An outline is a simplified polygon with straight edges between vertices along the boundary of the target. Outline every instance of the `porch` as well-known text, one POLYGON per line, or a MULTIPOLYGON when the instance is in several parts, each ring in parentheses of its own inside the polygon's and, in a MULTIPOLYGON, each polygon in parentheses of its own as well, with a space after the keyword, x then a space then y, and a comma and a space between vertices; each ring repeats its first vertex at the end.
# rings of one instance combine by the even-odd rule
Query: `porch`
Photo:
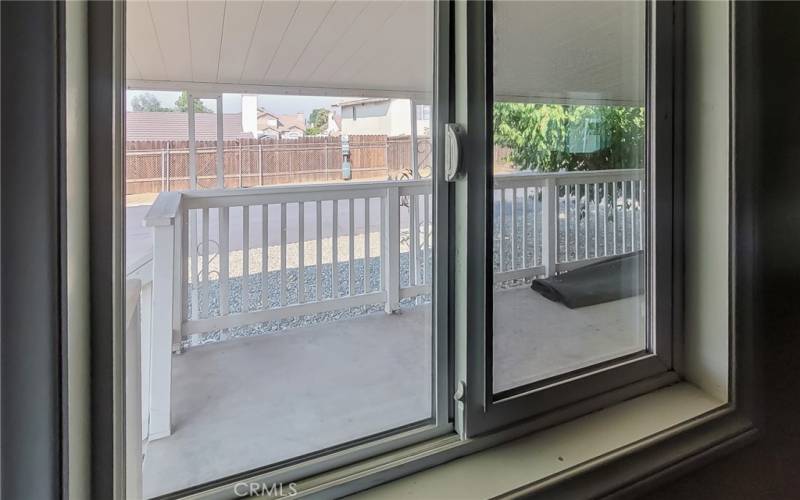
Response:
MULTIPOLYGON (((432 371, 430 297, 433 274, 433 206, 431 181, 411 180, 161 193, 143 221, 153 232, 153 256, 134 265, 129 275, 143 284, 137 300, 141 311, 141 353, 142 435, 145 441, 144 488, 149 497, 417 422, 430 416, 432 371), (312 432, 324 419, 327 432, 312 432)), ((643 182, 641 169, 547 174, 523 173, 497 176, 495 183, 495 310, 495 392, 499 392, 641 350, 643 307, 638 297, 572 310, 545 299, 528 288, 531 277, 551 275, 642 248, 643 182)))
MULTIPOLYGON (((401 308, 400 314, 372 313, 356 318, 204 345, 172 357, 172 436, 148 443, 144 465, 144 494, 150 497, 319 450, 427 419, 431 413, 431 354, 430 305, 401 308)), ((547 300, 525 286, 498 292, 495 311, 498 336, 495 342, 498 388, 505 388, 545 378, 642 349, 637 320, 642 311, 639 297, 573 310, 547 300)))

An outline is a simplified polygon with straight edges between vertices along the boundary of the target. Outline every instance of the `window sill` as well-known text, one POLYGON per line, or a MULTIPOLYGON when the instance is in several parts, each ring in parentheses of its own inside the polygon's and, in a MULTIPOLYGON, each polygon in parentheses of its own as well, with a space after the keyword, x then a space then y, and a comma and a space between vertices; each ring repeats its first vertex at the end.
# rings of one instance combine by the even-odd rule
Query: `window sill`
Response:
MULTIPOLYGON (((592 470, 612 464, 632 455, 690 434, 689 430, 702 430, 701 437, 670 451, 665 449, 641 465, 650 465, 650 471, 638 471, 639 467, 626 467, 612 487, 616 489, 644 479, 719 445, 725 441, 744 442, 756 433, 747 420, 739 419, 732 425, 706 426, 712 422, 719 424, 731 413, 730 406, 686 382, 661 389, 571 421, 395 480, 356 494, 355 498, 372 500, 406 498, 437 498, 482 499, 505 495, 526 495, 577 482, 564 480, 588 475, 592 470)), ((342 494, 352 493, 364 487, 363 481, 347 480, 341 477, 337 484, 319 485, 309 491, 342 494)), ((457 443, 455 448, 477 444, 486 437, 457 443)), ((374 471, 371 486, 389 479, 379 477, 382 472, 374 471)), ((581 485, 599 494, 600 485, 594 486, 581 485)), ((364 481, 363 470, 357 476, 364 481)), ((602 488, 607 492, 610 485, 606 484, 602 488)))

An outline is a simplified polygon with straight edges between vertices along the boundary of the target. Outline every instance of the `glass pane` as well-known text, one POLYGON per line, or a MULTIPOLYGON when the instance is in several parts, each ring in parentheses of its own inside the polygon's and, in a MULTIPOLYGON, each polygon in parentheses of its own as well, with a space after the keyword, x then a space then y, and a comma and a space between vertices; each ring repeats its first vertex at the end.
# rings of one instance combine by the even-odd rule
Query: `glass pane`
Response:
POLYGON ((128 279, 142 280, 129 338, 141 338, 138 352, 129 351, 128 364, 139 369, 141 416, 128 419, 129 435, 143 440, 143 495, 152 497, 417 425, 430 424, 434 418, 432 304, 433 227, 431 121, 433 58, 433 4, 429 2, 275 2, 181 3, 153 1, 128 5, 128 79, 126 194, 128 279), (158 91, 163 81, 179 81, 189 91, 158 91), (209 82, 224 84, 225 95, 208 94, 209 82), (155 217, 157 211, 177 206, 174 217, 155 217), (274 94, 248 94, 251 88, 275 88, 274 94), (178 206, 168 202, 177 190, 183 193, 178 206))
POLYGON ((646 73, 646 11, 644 2, 525 2, 499 1, 494 3, 494 99, 493 112, 494 164, 494 211, 493 389, 495 394, 511 394, 601 363, 642 352, 647 348, 646 321, 645 258, 647 226, 645 77, 646 73))

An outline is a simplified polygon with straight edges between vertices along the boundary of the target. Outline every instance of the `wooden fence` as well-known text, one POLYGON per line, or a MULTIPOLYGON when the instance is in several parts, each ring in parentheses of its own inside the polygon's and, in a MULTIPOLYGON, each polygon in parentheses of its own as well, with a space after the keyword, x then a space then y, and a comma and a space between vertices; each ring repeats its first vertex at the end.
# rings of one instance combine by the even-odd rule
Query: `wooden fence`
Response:
MULTIPOLYGON (((224 183, 226 187, 245 187, 295 183, 315 183, 342 180, 342 162, 341 141, 340 137, 308 137, 297 139, 245 139, 224 141, 224 183)), ((127 141, 126 146, 126 194, 154 193, 189 189, 188 169, 189 161, 188 141, 127 141)), ((352 180, 381 180, 411 177, 411 136, 351 135, 349 139, 352 180)), ((197 175, 199 188, 211 188, 216 186, 216 141, 197 141, 197 175)), ((428 177, 432 164, 430 137, 417 137, 419 173, 424 177, 428 177)))

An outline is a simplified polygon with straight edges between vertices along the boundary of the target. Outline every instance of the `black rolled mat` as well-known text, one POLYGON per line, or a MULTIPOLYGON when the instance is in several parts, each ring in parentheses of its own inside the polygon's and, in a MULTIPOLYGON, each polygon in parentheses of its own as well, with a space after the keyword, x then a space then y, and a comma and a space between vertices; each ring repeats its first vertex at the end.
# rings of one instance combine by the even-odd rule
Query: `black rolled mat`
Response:
POLYGON ((562 303, 571 309, 608 302, 641 294, 644 290, 644 260, 643 255, 641 251, 610 258, 604 261, 592 264, 548 278, 533 280, 531 288, 549 300, 562 303))

